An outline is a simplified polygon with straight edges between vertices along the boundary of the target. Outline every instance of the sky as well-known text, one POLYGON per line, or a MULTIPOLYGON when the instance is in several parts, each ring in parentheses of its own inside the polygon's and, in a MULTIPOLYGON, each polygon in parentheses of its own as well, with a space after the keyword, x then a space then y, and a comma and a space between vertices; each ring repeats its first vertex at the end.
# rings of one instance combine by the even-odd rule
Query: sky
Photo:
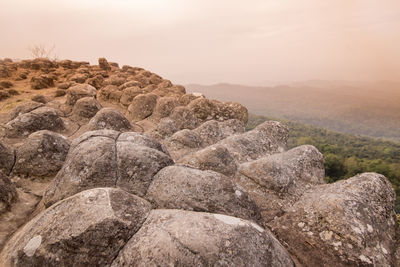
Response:
POLYGON ((400 81, 400 0, 395 0, 235 0, 0 0, 0 58, 24 59, 32 57, 28 48, 40 44, 50 47, 55 46, 54 53, 58 58, 88 61, 95 64, 100 56, 120 64, 143 67, 177 83, 184 84, 193 83, 210 84, 224 82, 251 85, 266 85, 274 83, 310 80, 355 80, 359 81, 382 80, 400 81))

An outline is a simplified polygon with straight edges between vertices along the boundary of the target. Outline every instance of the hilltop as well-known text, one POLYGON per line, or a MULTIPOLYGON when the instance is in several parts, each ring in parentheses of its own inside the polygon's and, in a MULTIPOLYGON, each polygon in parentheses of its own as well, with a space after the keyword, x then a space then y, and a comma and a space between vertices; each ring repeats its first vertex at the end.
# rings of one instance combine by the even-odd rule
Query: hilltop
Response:
POLYGON ((288 149, 289 129, 283 122, 268 120, 247 131, 248 109, 238 102, 222 102, 186 92, 186 88, 140 67, 122 66, 100 57, 97 65, 69 60, 57 61, 38 59, 16 62, 6 59, 0 61, 1 106, 0 119, 0 266, 7 266, 255 266, 331 266, 332 262, 337 266, 396 266, 400 262, 399 235, 395 211, 395 192, 389 180, 382 174, 367 172, 330 184, 326 183, 323 154, 313 145, 301 145, 288 149))

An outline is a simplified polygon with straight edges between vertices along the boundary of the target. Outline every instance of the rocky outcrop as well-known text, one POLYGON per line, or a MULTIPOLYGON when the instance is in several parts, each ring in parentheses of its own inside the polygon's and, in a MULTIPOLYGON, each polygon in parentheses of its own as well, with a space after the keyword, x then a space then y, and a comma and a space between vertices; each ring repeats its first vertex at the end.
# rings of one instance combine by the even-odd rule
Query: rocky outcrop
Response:
POLYGON ((384 176, 373 173, 366 173, 346 180, 327 185, 318 186, 303 195, 300 201, 290 207, 286 207, 285 214, 273 221, 269 225, 278 238, 287 245, 290 252, 305 266, 327 266, 335 262, 335 266, 393 266, 393 257, 395 249, 394 236, 397 225, 393 208, 395 196, 393 189, 389 182, 384 176))
POLYGON ((111 266, 147 266, 151 265, 160 266, 168 266, 172 265, 181 266, 283 266, 287 267, 294 265, 289 255, 279 242, 275 239, 271 233, 254 223, 237 218, 219 214, 202 213, 176 210, 153 210, 140 230, 129 240, 111 266))
POLYGON ((110 130, 101 130, 86 133, 73 142, 65 163, 46 192, 44 198, 44 205, 49 206, 58 201, 81 191, 92 188, 99 187, 119 187, 129 192, 136 194, 140 196, 144 196, 154 176, 158 171, 167 166, 173 164, 173 162, 169 155, 163 152, 161 145, 147 137, 134 133, 123 135, 118 132, 110 130))
POLYGON ((258 208, 245 190, 234 183, 227 177, 221 174, 211 171, 202 171, 182 166, 171 166, 163 169, 155 176, 146 194, 146 199, 150 200, 157 208, 174 209, 180 209, 216 213, 225 214, 254 221, 262 225, 261 217, 258 208))
POLYGON ((10 207, 17 199, 18 198, 15 186, 13 184, 7 176, 1 172, 0 173, 0 215, 1 215, 6 211, 10 209, 10 207))
POLYGON ((64 200, 49 208, 35 217, 10 239, 0 255, 0 266, 106 266, 112 263, 113 259, 117 256, 119 251, 135 232, 140 229, 141 225, 145 220, 150 210, 150 204, 144 200, 119 189, 107 188, 97 188, 80 193, 64 200))
POLYGON ((7 175, 10 173, 13 167, 15 160, 15 156, 14 151, 12 148, 5 144, 0 140, 0 173, 7 175))

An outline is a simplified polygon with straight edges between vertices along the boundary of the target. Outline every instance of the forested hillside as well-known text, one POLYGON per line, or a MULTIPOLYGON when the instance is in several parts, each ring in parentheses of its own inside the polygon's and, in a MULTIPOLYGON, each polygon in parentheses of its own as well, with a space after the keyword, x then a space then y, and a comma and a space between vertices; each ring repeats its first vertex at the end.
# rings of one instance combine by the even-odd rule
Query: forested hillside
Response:
POLYGON ((332 182, 351 177, 358 173, 369 172, 375 172, 383 174, 392 182, 397 194, 396 211, 400 213, 400 143, 393 142, 353 135, 339 133, 316 127, 291 121, 250 114, 247 128, 251 129, 266 120, 272 119, 284 122, 290 129, 290 135, 288 143, 289 149, 300 145, 307 144, 314 145, 324 154, 327 182, 332 182))

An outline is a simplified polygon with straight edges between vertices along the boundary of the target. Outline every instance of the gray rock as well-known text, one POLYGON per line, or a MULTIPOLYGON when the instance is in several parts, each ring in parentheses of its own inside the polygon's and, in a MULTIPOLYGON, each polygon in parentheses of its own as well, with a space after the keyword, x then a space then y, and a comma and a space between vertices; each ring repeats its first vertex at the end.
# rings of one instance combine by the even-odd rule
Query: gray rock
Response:
POLYGON ((291 207, 287 207, 284 215, 272 221, 269 225, 281 241, 287 244, 289 250, 303 266, 329 266, 334 262, 336 266, 393 266, 392 254, 394 254, 395 230, 397 226, 394 210, 395 193, 390 183, 384 176, 373 173, 365 173, 346 180, 339 181, 333 184, 318 186, 308 192, 295 204, 291 207))
POLYGON ((122 96, 122 92, 120 92, 117 86, 113 85, 107 85, 99 90, 97 94, 98 99, 105 100, 106 100, 110 99, 110 95, 111 96, 115 93, 120 93, 122 96))
POLYGON ((113 108, 104 108, 97 112, 97 114, 90 120, 89 125, 89 129, 90 131, 94 130, 107 129, 123 132, 130 131, 132 128, 131 124, 127 118, 120 112, 117 110, 113 108))
POLYGON ((13 167, 15 161, 14 156, 14 151, 12 148, 5 144, 0 140, 0 173, 5 173, 3 174, 8 175, 11 171, 13 167))
POLYGON ((142 196, 146 193, 147 189, 155 174, 161 169, 174 163, 168 154, 163 153, 161 144, 156 145, 157 141, 151 139, 150 137, 142 138, 135 133, 128 133, 122 134, 118 132, 110 130, 96 131, 88 132, 73 141, 65 163, 50 186, 45 193, 43 203, 47 206, 67 197, 84 190, 97 187, 119 187, 129 192, 142 196))
POLYGON ((43 130, 30 134, 16 149, 16 162, 12 174, 31 178, 34 177, 49 177, 55 175, 61 168, 67 156, 70 145, 68 140, 62 135, 47 130, 43 130))
POLYGON ((220 141, 220 144, 226 147, 235 159, 239 162, 245 162, 257 159, 261 157, 284 151, 286 147, 286 143, 288 138, 288 128, 279 122, 271 121, 267 121, 257 127, 251 131, 241 134, 231 136, 220 141))
POLYGON ((71 107, 75 105, 75 104, 80 98, 87 97, 96 97, 96 88, 88 84, 78 84, 67 89, 66 104, 71 107))
POLYGON ((16 202, 18 197, 15 186, 13 184, 9 178, 4 174, 0 171, 0 216, 4 212, 10 209, 11 205, 16 202))
POLYGON ((7 137, 14 138, 26 136, 32 133, 40 130, 61 131, 65 129, 64 123, 60 116, 59 112, 53 108, 45 107, 40 107, 27 113, 22 114, 7 123, 5 132, 7 137))
POLYGON ((133 120, 138 121, 142 120, 148 117, 152 114, 157 101, 157 96, 154 94, 150 93, 148 94, 142 94, 138 95, 133 99, 131 104, 129 105, 128 110, 129 115, 131 116, 133 120))
POLYGON ((146 198, 158 208, 177 209, 225 214, 253 221, 262 225, 263 224, 260 212, 257 206, 244 189, 234 183, 227 177, 219 173, 212 171, 203 171, 183 166, 170 166, 161 170, 154 178, 147 192, 146 198))
POLYGON ((253 223, 237 218, 224 215, 174 210, 153 210, 140 230, 132 237, 121 251, 111 266, 115 267, 120 266, 283 266, 287 267, 294 265, 288 253, 273 236, 270 232, 253 223))
POLYGON ((323 155, 314 147, 309 145, 304 145, 285 152, 261 158, 257 160, 241 164, 235 180, 248 191, 262 211, 262 214, 265 221, 270 221, 276 216, 282 214, 284 208, 293 204, 307 190, 313 186, 325 183, 325 175, 323 155))
POLYGON ((226 148, 222 145, 216 144, 207 147, 203 149, 188 155, 178 160, 177 163, 183 164, 189 166, 202 170, 212 170, 220 173, 225 175, 229 177, 233 177, 238 169, 238 165, 235 160, 226 148))
POLYGON ((149 203, 142 199, 119 189, 107 188, 98 188, 82 192, 55 204, 38 215, 29 222, 16 234, 8 241, 0 256, 0 266, 108 266, 118 254, 118 252, 136 231, 138 231, 148 215, 151 207, 149 203))
POLYGON ((43 107, 44 105, 43 103, 39 103, 34 101, 27 101, 29 102, 25 102, 19 105, 12 110, 10 114, 10 119, 12 120, 16 118, 18 116, 22 114, 27 113, 31 111, 40 107, 43 107))
POLYGON ((157 102, 155 108, 154 107, 153 117, 159 120, 160 119, 166 117, 168 117, 174 109, 176 107, 180 105, 178 99, 173 97, 162 97, 157 100, 157 102))
POLYGON ((76 101, 76 102, 73 108, 72 113, 76 118, 77 119, 89 119, 96 115, 96 114, 102 107, 101 105, 95 98, 91 97, 83 97, 76 101))

